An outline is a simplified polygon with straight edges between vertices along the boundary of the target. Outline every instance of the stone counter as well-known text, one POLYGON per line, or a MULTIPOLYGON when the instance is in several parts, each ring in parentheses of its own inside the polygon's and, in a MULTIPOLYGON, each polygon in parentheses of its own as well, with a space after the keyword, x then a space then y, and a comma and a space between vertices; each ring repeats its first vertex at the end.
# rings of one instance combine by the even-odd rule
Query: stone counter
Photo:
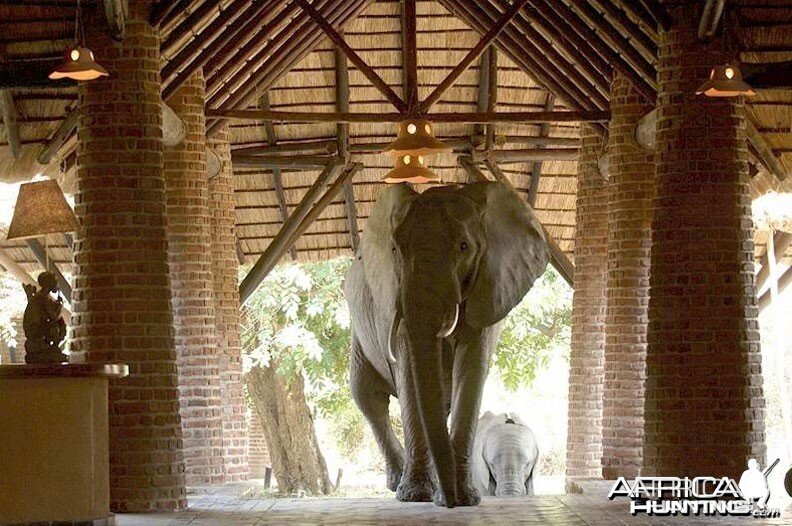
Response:
POLYGON ((113 524, 109 509, 108 420, 108 379, 125 377, 129 373, 126 365, 94 363, 64 364, 0 365, 0 494, 0 525, 57 522, 61 524, 113 524))

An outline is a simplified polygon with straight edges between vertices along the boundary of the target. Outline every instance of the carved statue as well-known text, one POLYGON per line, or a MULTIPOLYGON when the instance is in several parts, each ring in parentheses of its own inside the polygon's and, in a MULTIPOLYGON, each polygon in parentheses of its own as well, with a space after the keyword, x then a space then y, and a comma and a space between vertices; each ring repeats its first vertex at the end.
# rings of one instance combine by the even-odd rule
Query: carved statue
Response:
POLYGON ((35 286, 27 284, 23 286, 28 298, 28 304, 25 310, 23 320, 23 327, 26 339, 25 345, 26 355, 25 359, 26 363, 58 363, 68 361, 68 357, 60 351, 60 345, 66 334, 66 325, 64 320, 61 316, 62 306, 62 299, 58 293, 57 280, 51 272, 42 272, 37 279, 40 289, 36 290, 35 286), (55 300, 51 294, 57 295, 55 300))
POLYGON ((461 188, 441 187, 417 194, 405 185, 391 185, 383 191, 372 210, 357 257, 346 278, 345 293, 352 319, 352 354, 350 358, 350 388, 355 401, 371 426, 386 461, 388 486, 403 501, 429 501, 448 507, 479 504, 480 496, 471 479, 469 461, 479 413, 480 400, 491 357, 501 332, 501 320, 517 305, 546 267, 550 255, 541 228, 529 207, 502 184, 481 181, 461 188), (399 396, 406 446, 397 439, 388 419, 388 395, 399 396), (445 422, 450 411, 450 435, 445 422))

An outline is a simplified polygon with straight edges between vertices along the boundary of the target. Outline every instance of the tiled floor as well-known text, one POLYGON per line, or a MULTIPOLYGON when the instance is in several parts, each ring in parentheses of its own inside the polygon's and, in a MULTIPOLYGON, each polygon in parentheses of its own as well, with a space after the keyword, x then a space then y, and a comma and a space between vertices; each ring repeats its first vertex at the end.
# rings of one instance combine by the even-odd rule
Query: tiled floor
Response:
POLYGON ((592 495, 537 496, 528 498, 508 499, 485 498, 480 506, 472 508, 441 509, 429 503, 405 504, 392 499, 252 499, 241 497, 238 489, 225 488, 207 494, 190 496, 190 511, 171 514, 137 515, 117 515, 117 526, 253 526, 270 525, 301 526, 305 525, 346 526, 391 525, 395 526, 432 525, 621 526, 699 525, 738 526, 792 525, 792 507, 783 510, 780 519, 757 519, 750 517, 711 518, 697 517, 652 518, 631 516, 625 500, 608 501, 604 496, 592 495))

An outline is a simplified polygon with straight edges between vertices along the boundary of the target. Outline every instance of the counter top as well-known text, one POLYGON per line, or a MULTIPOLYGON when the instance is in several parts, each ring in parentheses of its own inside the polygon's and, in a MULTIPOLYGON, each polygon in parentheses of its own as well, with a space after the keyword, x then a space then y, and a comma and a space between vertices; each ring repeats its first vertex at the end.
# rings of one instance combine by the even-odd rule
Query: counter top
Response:
POLYGON ((111 364, 96 362, 83 362, 85 363, 35 364, 18 364, 0 365, 0 380, 21 379, 58 378, 93 377, 121 378, 128 376, 129 370, 127 364, 111 364))

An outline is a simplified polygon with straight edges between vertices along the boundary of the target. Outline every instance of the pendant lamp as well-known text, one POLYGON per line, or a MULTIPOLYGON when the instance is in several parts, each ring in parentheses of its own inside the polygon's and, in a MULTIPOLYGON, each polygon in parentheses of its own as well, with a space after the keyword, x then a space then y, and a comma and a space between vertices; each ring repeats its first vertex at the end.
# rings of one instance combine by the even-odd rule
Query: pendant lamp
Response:
POLYGON ((711 97, 736 97, 741 95, 752 96, 756 94, 754 90, 743 79, 742 73, 737 65, 727 64, 720 66, 716 66, 711 70, 709 79, 705 82, 697 89, 696 94, 711 97))
POLYGON ((395 168, 388 172, 383 179, 384 182, 393 184, 406 183, 420 184, 424 183, 440 181, 439 176, 425 167, 423 155, 408 155, 397 156, 395 168))
POLYGON ((11 222, 9 226, 6 239, 25 239, 45 236, 49 234, 73 232, 77 229, 79 225, 76 217, 59 186, 56 180, 47 179, 20 185, 19 191, 11 222))
POLYGON ((81 5, 80 0, 78 0, 76 9, 74 46, 65 54, 64 61, 60 64, 50 73, 49 78, 53 80, 67 78, 79 81, 93 80, 103 76, 109 76, 107 70, 96 62, 93 52, 85 46, 85 40, 84 29, 81 16, 81 5))
POLYGON ((399 124, 397 138, 382 153, 393 156, 402 156, 406 155, 417 156, 425 156, 443 153, 448 153, 452 152, 452 148, 440 141, 435 137, 432 123, 424 119, 409 119, 399 124))

